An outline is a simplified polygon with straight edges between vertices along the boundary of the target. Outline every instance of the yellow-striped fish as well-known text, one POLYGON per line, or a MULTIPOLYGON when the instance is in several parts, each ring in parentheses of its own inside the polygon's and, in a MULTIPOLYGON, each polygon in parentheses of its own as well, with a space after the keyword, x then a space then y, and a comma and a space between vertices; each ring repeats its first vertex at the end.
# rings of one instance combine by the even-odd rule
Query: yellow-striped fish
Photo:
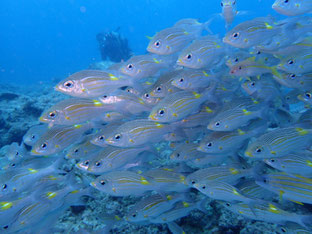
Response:
POLYGON ((311 138, 312 134, 312 129, 308 129, 298 126, 299 127, 290 127, 280 128, 270 131, 262 135, 255 140, 250 142, 245 152, 245 156, 247 157, 262 158, 281 157, 287 154, 306 149, 311 144, 312 140, 311 138))
POLYGON ((137 196, 142 196, 145 192, 149 191, 154 190, 154 186, 150 179, 143 176, 134 172, 128 171, 113 171, 98 177, 97 177, 95 181, 90 185, 99 190, 112 196, 130 196, 128 195, 137 196))
POLYGON ((192 92, 186 91, 182 91, 169 95, 158 103, 152 110, 148 118, 153 121, 162 122, 174 122, 183 119, 197 111, 203 102, 207 101, 213 98, 213 90, 212 86, 211 88, 207 89, 202 93, 192 92))

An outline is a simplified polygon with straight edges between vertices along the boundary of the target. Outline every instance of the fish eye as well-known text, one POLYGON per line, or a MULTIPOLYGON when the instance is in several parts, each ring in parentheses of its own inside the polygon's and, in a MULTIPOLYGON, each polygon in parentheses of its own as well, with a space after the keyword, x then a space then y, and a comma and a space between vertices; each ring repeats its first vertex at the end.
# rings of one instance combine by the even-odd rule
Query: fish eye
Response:
POLYGON ((282 227, 280 230, 284 233, 286 233, 286 229, 282 227))
POLYGON ((136 216, 136 214, 133 214, 132 217, 135 218, 136 216))
POLYGON ((240 70, 243 68, 240 66, 237 68, 240 70))
POLYGON ((202 189, 205 189, 206 188, 205 184, 203 187, 202 185, 202 189))
POLYGON ((236 1, 233 1, 232 5, 235 5, 236 3, 236 1))
POLYGON ((7 188, 7 184, 3 184, 2 187, 3 191, 4 190, 7 188))
POLYGON ((234 62, 238 62, 240 60, 237 58, 235 58, 234 62))
POLYGON ((49 115, 52 119, 53 118, 56 116, 56 112, 54 111, 52 112, 50 112, 49 115))
POLYGON ((236 32, 232 34, 232 37, 237 38, 239 37, 239 33, 236 32))
POLYGON ((270 162, 274 163, 275 161, 275 159, 270 159, 270 162))
POLYGON ((284 3, 288 3, 290 1, 288 0, 284 0, 284 3))
POLYGON ((8 225, 6 225, 2 227, 4 228, 2 229, 8 229, 8 225))
POLYGON ((157 91, 161 91, 162 88, 161 87, 157 87, 156 90, 157 91))
POLYGON ((305 92, 305 97, 308 99, 312 98, 311 97, 311 93, 307 92, 306 94, 305 92))
POLYGON ((223 7, 223 2, 221 2, 221 7, 223 7))
POLYGON ((176 157, 180 157, 180 154, 178 153, 177 152, 176 157))
POLYGON ((257 147, 255 150, 256 153, 261 153, 263 150, 263 148, 261 147, 257 147))
POLYGON ((87 166, 88 164, 89 166, 89 160, 86 160, 86 162, 85 160, 83 164, 87 166))
POLYGON ((153 44, 158 48, 160 45, 160 41, 158 40, 153 44))
POLYGON ((96 166, 98 167, 102 164, 100 162, 96 162, 95 165, 96 166))
POLYGON ((103 98, 106 99, 107 97, 107 95, 104 95, 103 98))
POLYGON ((211 147, 212 145, 212 143, 210 141, 208 144, 207 142, 207 147, 211 147))
POLYGON ((292 59, 288 60, 287 64, 288 63, 290 65, 291 65, 295 62, 293 61, 295 60, 292 59))
POLYGON ((16 150, 15 156, 18 156, 19 154, 18 150, 17 152, 16 150))
POLYGON ((261 54, 261 51, 257 51, 256 53, 257 55, 261 54))
POLYGON ((128 64, 127 67, 128 70, 132 70, 133 68, 133 64, 128 64))
POLYGON ((186 57, 187 60, 188 58, 188 60, 192 58, 192 54, 188 54, 184 57, 186 57))
POLYGON ((145 98, 149 98, 149 94, 147 93, 145 93, 144 96, 145 98))
POLYGON ((114 137, 115 140, 119 140, 121 138, 121 134, 116 134, 114 137))
POLYGON ((220 122, 216 122, 215 125, 217 127, 221 126, 220 125, 220 122))
POLYGON ((267 181, 264 177, 263 182, 266 183, 267 183, 267 181))
POLYGON ((291 74, 290 73, 289 78, 293 79, 297 77, 296 76, 295 74, 291 74))
POLYGON ((100 184, 104 186, 106 183, 103 179, 102 181, 101 179, 100 184))
POLYGON ((185 79, 181 78, 180 77, 179 82, 183 82, 184 80, 185 79))
POLYGON ((73 81, 69 80, 70 81, 66 81, 64 84, 64 85, 66 88, 70 88, 74 86, 74 85, 73 81))
POLYGON ((229 203, 224 204, 228 207, 232 206, 229 204, 231 203, 229 203))
POLYGON ((13 167, 15 167, 17 165, 14 163, 10 165, 13 167))
POLYGON ((47 143, 43 143, 41 146, 42 149, 46 149, 47 147, 47 143))
POLYGON ((35 139, 35 135, 31 135, 31 139, 35 139))
POLYGON ((255 86, 255 82, 251 82, 250 84, 253 88, 255 86))
POLYGON ((165 112, 164 109, 160 109, 158 112, 159 115, 162 116, 163 116, 165 112))
POLYGON ((78 153, 79 149, 75 149, 74 152, 74 153, 78 153))
POLYGON ((195 184, 196 183, 193 179, 191 182, 191 184, 195 184))
POLYGON ((102 141, 103 139, 104 141, 104 136, 102 135, 97 138, 102 141))

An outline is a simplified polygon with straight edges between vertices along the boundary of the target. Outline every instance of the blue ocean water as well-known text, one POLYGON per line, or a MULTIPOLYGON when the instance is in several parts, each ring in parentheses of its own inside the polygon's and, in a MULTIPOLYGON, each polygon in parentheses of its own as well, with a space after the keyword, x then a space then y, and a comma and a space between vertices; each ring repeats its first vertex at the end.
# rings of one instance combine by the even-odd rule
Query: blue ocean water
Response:
MULTIPOLYGON (((54 79, 63 79, 69 74, 86 68, 92 63, 100 61, 100 55, 96 38, 96 34, 103 31, 110 31, 120 27, 120 33, 129 40, 130 47, 135 54, 144 54, 148 41, 146 36, 153 36, 157 31, 170 26, 180 19, 185 18, 196 18, 203 22, 209 19, 212 15, 221 11, 220 0, 198 0, 194 1, 184 0, 95 0, 88 1, 81 0, 2 0, 0 10, 1 33, 0 40, 0 83, 31 84, 54 79)), ((277 15, 271 8, 273 1, 269 0, 242 0, 237 2, 239 10, 248 11, 248 14, 236 18, 234 24, 258 16, 264 16, 269 14, 277 15)), ((224 35, 224 23, 221 18, 214 21, 211 26, 213 33, 224 35)))

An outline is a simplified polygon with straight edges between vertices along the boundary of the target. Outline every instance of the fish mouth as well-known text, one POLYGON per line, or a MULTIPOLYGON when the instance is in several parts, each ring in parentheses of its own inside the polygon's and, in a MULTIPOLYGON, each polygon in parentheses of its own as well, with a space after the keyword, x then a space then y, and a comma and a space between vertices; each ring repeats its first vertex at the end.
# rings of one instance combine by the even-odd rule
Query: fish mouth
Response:
POLYGON ((272 9, 277 9, 279 5, 276 3, 275 2, 272 6, 272 9))
POLYGON ((252 153, 248 151, 247 152, 246 150, 245 155, 249 157, 253 157, 252 153))
POLYGON ((31 155, 40 155, 39 151, 38 153, 34 148, 32 151, 31 149, 31 155))
POLYGON ((183 66, 184 65, 182 59, 178 59, 176 62, 178 65, 183 66))
POLYGON ((95 182, 91 182, 90 185, 95 188, 96 188, 96 183, 95 182))
POLYGON ((148 118, 150 120, 158 121, 157 120, 155 117, 155 114, 151 115, 149 115, 148 118))

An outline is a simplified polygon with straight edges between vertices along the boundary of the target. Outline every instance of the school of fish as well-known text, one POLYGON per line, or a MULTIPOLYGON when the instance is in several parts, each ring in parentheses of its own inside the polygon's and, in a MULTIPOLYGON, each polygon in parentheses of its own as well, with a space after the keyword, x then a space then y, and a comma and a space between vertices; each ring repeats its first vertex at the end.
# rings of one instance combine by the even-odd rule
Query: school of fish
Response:
POLYGON ((84 70, 76 72, 57 84, 54 89, 69 96, 67 99, 47 108, 38 120, 42 123, 30 128, 20 144, 12 143, 1 165, 0 213, 1 233, 35 233, 53 225, 69 207, 84 204, 82 198, 86 196, 95 197, 94 192, 116 197, 136 196, 137 202, 123 215, 107 214, 105 219, 112 228, 118 223, 127 222, 139 225, 166 224, 172 233, 186 233, 175 221, 190 214, 195 209, 206 212, 211 202, 247 219, 277 224, 281 233, 312 233, 312 211, 309 206, 312 202, 312 20, 309 15, 312 11, 312 0, 276 0, 271 7, 281 15, 280 19, 270 16, 256 17, 232 27, 234 17, 243 13, 236 10, 236 0, 221 0, 222 16, 225 21, 227 32, 223 37, 213 35, 209 28, 215 17, 204 23, 190 18, 180 20, 173 25, 156 33, 149 41, 146 54, 136 55, 105 70, 84 70), (61 165, 74 161, 73 167, 66 170, 61 165))

